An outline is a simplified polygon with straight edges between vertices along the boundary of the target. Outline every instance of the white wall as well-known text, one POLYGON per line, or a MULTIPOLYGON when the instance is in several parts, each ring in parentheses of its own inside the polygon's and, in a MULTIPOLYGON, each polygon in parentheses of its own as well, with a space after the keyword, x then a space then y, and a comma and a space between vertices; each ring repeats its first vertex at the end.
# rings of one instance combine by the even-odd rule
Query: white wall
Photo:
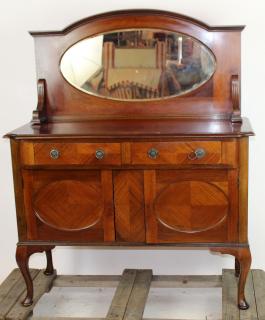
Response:
MULTIPOLYGON (((265 209, 264 205, 265 191, 265 172, 264 168, 265 154, 265 127, 264 123, 265 113, 265 40, 264 36, 265 28, 265 2, 261 0, 244 1, 240 0, 187 0, 183 1, 145 0, 117 0, 113 1, 65 0, 0 0, 0 131, 1 135, 29 121, 31 117, 31 113, 36 105, 36 84, 33 40, 27 32, 29 30, 59 30, 81 18, 102 12, 126 8, 152 8, 168 10, 188 15, 203 21, 211 25, 223 25, 246 24, 246 28, 242 35, 242 102, 243 114, 250 118, 256 133, 256 137, 250 139, 250 176, 249 233, 253 256, 253 268, 265 268, 265 209)), ((110 274, 120 273, 124 267, 153 268, 155 273, 174 274, 195 274, 220 273, 223 267, 232 267, 233 259, 228 256, 223 258, 200 251, 188 251, 109 250, 57 248, 54 254, 55 265, 59 273, 110 274)), ((0 184, 1 188, 0 199, 1 206, 0 217, 0 282, 15 266, 15 260, 14 256, 17 237, 9 144, 7 140, 0 140, 0 184)), ((31 260, 31 266, 42 267, 44 260, 42 254, 36 254, 31 260)))

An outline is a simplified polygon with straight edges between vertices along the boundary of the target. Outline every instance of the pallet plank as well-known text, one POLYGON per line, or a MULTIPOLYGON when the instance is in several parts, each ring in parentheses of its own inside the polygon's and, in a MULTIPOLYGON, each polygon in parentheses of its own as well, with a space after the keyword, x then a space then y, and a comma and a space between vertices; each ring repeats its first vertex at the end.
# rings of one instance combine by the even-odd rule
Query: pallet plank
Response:
POLYGON ((144 311, 146 302, 151 284, 152 278, 152 270, 137 270, 137 272, 134 285, 126 310, 124 318, 124 320, 142 320, 142 318, 144 311))
MULTIPOLYGON (((74 317, 40 317, 31 317, 30 320, 105 320, 105 318, 96 318, 74 317)), ((164 319, 156 318, 144 318, 141 320, 190 320, 188 319, 170 319, 162 318, 164 319)), ((204 319, 207 320, 207 317, 204 319)), ((198 320, 197 319, 194 319, 194 320, 198 320)), ((201 320, 202 319, 198 319, 199 320, 201 320)))
POLYGON ((29 319, 32 320, 105 320, 105 318, 95 318, 79 317, 43 317, 33 316, 29 319))
POLYGON ((1 302, 12 288, 21 277, 21 273, 19 269, 17 268, 13 270, 1 284, 0 287, 0 302, 1 302))
POLYGON ((6 320, 23 320, 28 318, 28 317, 31 313, 35 305, 44 293, 49 291, 56 276, 56 270, 53 275, 48 275, 50 276, 45 275, 42 270, 37 274, 33 282, 34 286, 34 300, 32 305, 28 307, 21 306, 21 302, 19 298, 16 302, 12 308, 8 313, 6 316, 6 320))
POLYGON ((71 317, 31 317, 30 320, 72 320, 70 319, 75 320, 105 320, 105 318, 89 318, 81 317, 83 318, 71 317))
POLYGON ((209 288, 222 287, 222 276, 214 275, 205 276, 193 275, 186 275, 188 276, 180 275, 154 275, 152 279, 151 287, 154 288, 209 288))
POLYGON ((252 271, 250 271, 246 282, 245 292, 246 300, 250 306, 248 310, 240 310, 240 320, 258 320, 256 304, 254 289, 252 273, 252 271))
POLYGON ((222 277, 223 281, 222 292, 222 320, 239 320, 240 313, 237 304, 237 280, 234 274, 234 270, 229 270, 225 269, 224 268, 222 277))
MULTIPOLYGON (((183 275, 155 275, 152 279, 151 287, 154 288, 209 288, 222 287, 222 276, 216 275, 203 276, 195 275, 181 276, 183 275)), ((58 287, 116 287, 121 279, 121 276, 117 275, 93 275, 89 276, 85 275, 58 275, 54 281, 53 286, 58 287)))
POLYGON ((106 317, 106 320, 122 320, 124 316, 126 309, 127 304, 132 291, 136 276, 137 271, 134 269, 125 269, 119 284, 117 288, 110 307, 106 317))
POLYGON ((257 309, 258 319, 261 320, 265 320, 265 272, 262 270, 253 270, 252 272, 253 282, 255 294, 257 309))
POLYGON ((118 284, 121 279, 120 275, 115 276, 111 275, 93 275, 89 276, 85 275, 58 275, 56 279, 54 281, 53 286, 58 287, 117 287, 118 284))
MULTIPOLYGON (((0 304, 0 319, 6 319, 6 316, 8 313, 18 300, 20 300, 21 295, 25 292, 26 288, 26 286, 23 278, 21 274, 19 274, 19 278, 18 279, 5 296, 1 301, 0 304)), ((35 269, 31 269, 30 272, 32 279, 35 279, 39 272, 39 270, 35 269)))
MULTIPOLYGON (((105 320, 105 318, 96 318, 74 317, 40 317, 31 317, 30 320, 105 320)), ((156 318, 144 318, 141 320, 189 320, 187 319, 170 319, 162 318, 164 319, 156 318)), ((204 319, 207 320, 207 317, 204 319)), ((198 320, 197 319, 194 319, 194 320, 198 320)), ((199 320, 201 320, 202 319, 198 319, 199 320)))

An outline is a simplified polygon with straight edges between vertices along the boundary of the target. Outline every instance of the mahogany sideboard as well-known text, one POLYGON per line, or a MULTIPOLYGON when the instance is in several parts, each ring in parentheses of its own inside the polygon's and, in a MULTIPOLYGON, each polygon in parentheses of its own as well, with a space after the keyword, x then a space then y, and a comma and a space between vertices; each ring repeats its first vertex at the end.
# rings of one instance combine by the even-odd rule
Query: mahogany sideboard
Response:
POLYGON ((30 123, 5 135, 11 140, 11 145, 19 241, 17 245, 16 259, 27 285, 27 295, 22 305, 27 306, 33 302, 33 285, 28 266, 29 257, 36 252, 47 252, 47 274, 53 273, 51 249, 58 245, 131 246, 190 248, 200 248, 235 256, 235 276, 239 277, 238 288, 238 305, 240 309, 248 309, 244 293, 246 278, 250 268, 251 256, 248 241, 248 139, 253 133, 248 120, 241 117, 240 100, 240 41, 242 26, 211 27, 192 18, 169 12, 150 10, 129 10, 112 12, 90 17, 74 24, 61 31, 31 33, 35 40, 38 87, 38 104, 30 123))

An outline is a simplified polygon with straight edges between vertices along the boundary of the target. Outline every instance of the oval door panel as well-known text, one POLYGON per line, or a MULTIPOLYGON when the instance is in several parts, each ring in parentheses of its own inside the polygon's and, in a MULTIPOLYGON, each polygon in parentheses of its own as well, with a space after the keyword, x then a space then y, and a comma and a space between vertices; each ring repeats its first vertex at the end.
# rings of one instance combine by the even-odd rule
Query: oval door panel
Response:
POLYGON ((33 208, 38 218, 44 223, 58 230, 75 231, 89 228, 96 224, 100 220, 103 210, 103 200, 102 198, 100 184, 84 183, 74 180, 63 180, 50 183, 38 191, 34 201, 33 208))
POLYGON ((222 190, 213 184, 199 181, 185 181, 171 184, 161 191, 155 202, 155 211, 158 221, 166 227, 179 232, 192 233, 202 232, 211 229, 224 222, 228 212, 228 198, 222 190))

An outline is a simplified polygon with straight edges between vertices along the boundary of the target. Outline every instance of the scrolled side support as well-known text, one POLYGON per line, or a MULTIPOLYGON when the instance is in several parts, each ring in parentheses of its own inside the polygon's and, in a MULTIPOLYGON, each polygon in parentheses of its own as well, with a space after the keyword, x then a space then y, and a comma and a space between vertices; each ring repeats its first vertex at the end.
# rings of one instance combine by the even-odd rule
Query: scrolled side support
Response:
POLYGON ((33 112, 31 124, 34 125, 39 125, 42 123, 46 122, 47 118, 46 101, 46 83, 45 79, 39 79, 37 83, 38 101, 37 108, 33 112))
POLYGON ((231 120, 234 123, 241 123, 242 121, 241 113, 240 100, 240 85, 239 76, 237 75, 232 75, 231 80, 231 95, 233 110, 231 120))

